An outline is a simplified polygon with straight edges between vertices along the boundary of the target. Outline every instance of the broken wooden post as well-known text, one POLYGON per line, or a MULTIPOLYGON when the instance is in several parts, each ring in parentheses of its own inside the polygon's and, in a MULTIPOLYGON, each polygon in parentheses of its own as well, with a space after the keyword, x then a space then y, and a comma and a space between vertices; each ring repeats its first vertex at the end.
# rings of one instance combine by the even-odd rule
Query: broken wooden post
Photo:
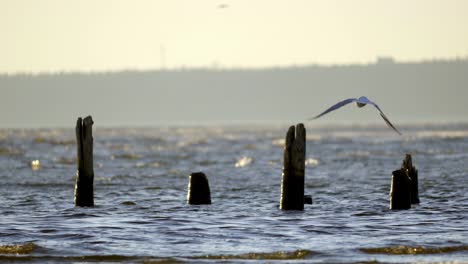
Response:
POLYGON ((312 197, 311 195, 304 195, 304 204, 313 204, 312 197))
POLYGON ((189 180, 187 198, 187 203, 193 205, 207 204, 211 204, 211 200, 210 191, 208 180, 206 176, 203 172, 190 173, 189 180))
POLYGON ((280 209, 285 210, 304 210, 304 186, 306 142, 306 131, 303 124, 297 124, 297 127, 291 126, 288 131, 286 137, 284 149, 282 182, 281 187, 280 209))
POLYGON ((420 202, 419 198, 418 185, 418 173, 417 169, 413 166, 411 154, 406 154, 405 158, 403 161, 401 168, 405 170, 407 174, 407 175, 411 180, 411 204, 419 204, 420 202))
POLYGON ((391 182, 390 197, 390 209, 392 210, 411 209, 411 180, 406 173, 404 169, 393 171, 392 176, 391 182))
POLYGON ((75 206, 94 206, 94 188, 93 183, 94 179, 93 160, 93 144, 92 129, 93 121, 91 115, 83 119, 78 117, 76 127, 77 149, 77 175, 75 189, 75 195, 74 200, 75 206))

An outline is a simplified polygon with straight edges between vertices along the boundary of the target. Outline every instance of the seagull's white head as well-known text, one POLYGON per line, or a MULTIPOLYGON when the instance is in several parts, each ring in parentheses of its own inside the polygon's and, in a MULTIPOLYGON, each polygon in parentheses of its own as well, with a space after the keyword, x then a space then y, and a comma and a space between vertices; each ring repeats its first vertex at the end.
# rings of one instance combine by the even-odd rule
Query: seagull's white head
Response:
POLYGON ((358 98, 357 102, 362 104, 366 104, 370 102, 370 101, 367 97, 363 96, 362 96, 358 98))
POLYGON ((363 107, 368 103, 371 101, 367 98, 368 97, 362 96, 358 98, 356 102, 356 103, 359 108, 363 107))

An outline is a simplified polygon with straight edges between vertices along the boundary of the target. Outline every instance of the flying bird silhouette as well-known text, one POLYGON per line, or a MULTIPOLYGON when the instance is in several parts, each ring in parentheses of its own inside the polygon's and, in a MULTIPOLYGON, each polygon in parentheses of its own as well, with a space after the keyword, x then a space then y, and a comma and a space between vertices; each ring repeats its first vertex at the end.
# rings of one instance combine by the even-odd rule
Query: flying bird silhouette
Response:
POLYGON ((358 98, 350 98, 337 103, 315 117, 308 119, 311 120, 316 119, 326 114, 350 103, 355 102, 358 107, 361 108, 369 104, 373 105, 380 113, 381 116, 389 127, 390 127, 396 132, 401 135, 403 134, 397 129, 396 129, 376 103, 370 101, 367 97, 363 96, 362 96, 358 98))

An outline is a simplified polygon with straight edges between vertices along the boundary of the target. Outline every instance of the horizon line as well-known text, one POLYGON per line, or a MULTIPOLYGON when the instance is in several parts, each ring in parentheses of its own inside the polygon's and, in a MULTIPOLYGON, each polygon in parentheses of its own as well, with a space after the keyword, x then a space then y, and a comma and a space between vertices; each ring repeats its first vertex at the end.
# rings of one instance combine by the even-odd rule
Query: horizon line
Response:
MULTIPOLYGON (((120 124, 116 123, 112 124, 100 124, 99 129, 132 129, 145 128, 149 129, 162 128, 183 128, 206 127, 230 127, 235 126, 239 127, 246 126, 251 126, 252 128, 268 126, 285 126, 294 123, 301 123, 306 124, 306 126, 318 128, 339 127, 365 127, 388 128, 379 121, 369 121, 345 120, 336 120, 321 122, 313 122, 305 120, 300 121, 296 120, 288 120, 284 119, 278 120, 242 120, 238 120, 228 121, 229 122, 218 120, 204 121, 190 120, 164 121, 148 124, 149 123, 133 124, 120 124)), ((468 120, 445 120, 433 121, 420 119, 411 121, 409 120, 401 121, 398 126, 406 129, 419 126, 459 126, 468 127, 468 120)), ((48 124, 36 126, 20 125, 10 125, 4 126, 0 125, 0 132, 6 130, 20 130, 55 129, 69 129, 73 127, 75 123, 70 121, 70 126, 54 124, 48 124)))
POLYGON ((341 67, 360 66, 393 65, 418 64, 431 63, 458 62, 468 62, 468 55, 460 56, 441 58, 434 58, 414 60, 398 60, 391 56, 377 56, 374 61, 364 62, 334 63, 316 63, 312 62, 306 63, 298 63, 257 66, 230 66, 216 65, 208 66, 189 66, 183 65, 171 67, 137 68, 139 67, 127 67, 112 69, 81 70, 77 69, 64 70, 24 71, 0 72, 0 77, 29 76, 40 76, 71 75, 76 74, 80 75, 103 74, 130 73, 169 72, 203 71, 223 72, 232 71, 254 71, 277 70, 300 68, 308 68, 312 67, 325 68, 341 67))

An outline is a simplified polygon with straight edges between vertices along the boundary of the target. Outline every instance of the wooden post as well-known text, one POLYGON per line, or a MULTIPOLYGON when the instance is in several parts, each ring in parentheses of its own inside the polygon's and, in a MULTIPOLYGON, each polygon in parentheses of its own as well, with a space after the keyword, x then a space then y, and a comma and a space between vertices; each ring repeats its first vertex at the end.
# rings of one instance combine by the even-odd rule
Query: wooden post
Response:
POLYGON ((411 209, 411 179, 407 175, 404 169, 393 171, 392 176, 391 182, 390 199, 390 209, 393 210, 411 209))
POLYGON ((93 144, 92 129, 93 121, 91 115, 83 119, 78 117, 76 127, 77 149, 77 175, 75 189, 75 195, 74 200, 75 206, 94 206, 94 188, 93 183, 94 179, 93 160, 93 144))
POLYGON ((418 173, 417 169, 413 166, 411 154, 406 154, 405 158, 403 161, 401 168, 405 170, 407 175, 411 180, 411 204, 419 204, 420 202, 419 198, 418 185, 418 173))
POLYGON ((187 203, 193 205, 207 204, 211 204, 211 200, 210 191, 208 180, 206 176, 203 172, 190 173, 189 180, 187 198, 187 203))
POLYGON ((283 171, 281 188, 280 209, 285 210, 304 210, 304 186, 306 142, 306 131, 303 124, 299 124, 295 127, 291 126, 288 131, 286 137, 284 149, 283 171))

